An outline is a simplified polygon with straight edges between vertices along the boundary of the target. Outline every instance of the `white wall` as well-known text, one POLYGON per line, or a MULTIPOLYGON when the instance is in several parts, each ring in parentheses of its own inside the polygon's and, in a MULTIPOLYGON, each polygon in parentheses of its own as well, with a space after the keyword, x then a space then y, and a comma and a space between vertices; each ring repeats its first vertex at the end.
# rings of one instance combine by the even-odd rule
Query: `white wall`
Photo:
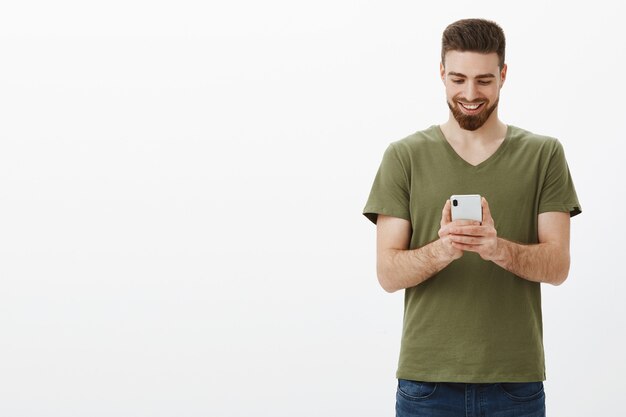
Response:
POLYGON ((396 365, 402 317, 402 293, 386 294, 377 284, 374 268, 375 228, 360 214, 386 144, 448 117, 438 70, 441 31, 452 21, 466 17, 486 17, 501 23, 507 36, 508 81, 502 92, 500 115, 505 122, 559 138, 563 143, 584 212, 572 222, 572 269, 566 285, 544 288, 545 341, 548 365, 547 403, 550 416, 616 416, 626 371, 624 332, 626 317, 621 214, 624 200, 624 5, 600 0, 585 8, 570 3, 439 2, 274 1, 190 2, 125 0, 95 3, 75 1, 3 3, 0 20, 0 416, 393 416, 396 365))

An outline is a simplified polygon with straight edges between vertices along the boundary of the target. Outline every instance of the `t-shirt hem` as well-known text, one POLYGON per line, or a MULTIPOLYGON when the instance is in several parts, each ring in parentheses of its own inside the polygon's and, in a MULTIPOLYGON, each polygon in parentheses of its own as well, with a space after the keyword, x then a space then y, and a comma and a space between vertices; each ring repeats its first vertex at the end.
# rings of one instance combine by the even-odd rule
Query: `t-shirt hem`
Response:
POLYGON ((569 212, 571 217, 573 217, 581 213, 582 213, 582 209, 578 203, 572 203, 568 204, 550 204, 538 207, 538 214, 548 212, 554 211, 559 212, 569 212))
POLYGON ((531 374, 517 375, 495 374, 487 374, 483 375, 479 374, 466 375, 460 374, 443 374, 415 373, 408 373, 398 371, 395 378, 408 380, 430 382, 474 383, 510 383, 537 382, 546 380, 545 374, 531 374))
POLYGON ((378 215, 381 214, 385 215, 404 219, 410 221, 410 214, 406 212, 403 212, 392 209, 387 208, 371 207, 369 206, 364 208, 363 213, 372 223, 376 224, 378 215))

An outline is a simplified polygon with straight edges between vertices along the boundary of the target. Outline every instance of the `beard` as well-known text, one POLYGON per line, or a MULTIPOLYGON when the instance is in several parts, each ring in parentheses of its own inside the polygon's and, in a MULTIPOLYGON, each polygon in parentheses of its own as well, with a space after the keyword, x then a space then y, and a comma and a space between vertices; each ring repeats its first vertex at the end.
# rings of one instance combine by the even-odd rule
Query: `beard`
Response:
MULTIPOLYGON (((457 96, 453 98, 454 106, 448 101, 446 101, 454 117, 462 129, 472 131, 474 131, 483 126, 497 106, 499 102, 499 96, 493 105, 489 107, 490 101, 486 100, 483 105, 484 107, 482 111, 475 115, 468 115, 462 112, 462 111, 459 107, 457 96)), ((472 102, 461 100, 468 104, 475 104, 483 102, 482 100, 476 100, 472 102)))

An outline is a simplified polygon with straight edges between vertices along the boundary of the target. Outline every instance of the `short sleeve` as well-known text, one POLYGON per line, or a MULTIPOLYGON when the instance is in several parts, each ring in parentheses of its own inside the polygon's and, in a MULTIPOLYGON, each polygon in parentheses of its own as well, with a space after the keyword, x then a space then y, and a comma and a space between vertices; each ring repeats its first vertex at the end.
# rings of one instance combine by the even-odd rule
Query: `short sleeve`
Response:
POLYGON ((554 211, 569 212, 571 217, 581 213, 581 209, 570 172, 565 157, 564 151, 561 143, 555 140, 555 145, 550 159, 540 196, 538 212, 540 213, 554 211))
POLYGON ((403 165, 393 144, 391 144, 385 152, 371 189, 370 194, 364 209, 363 214, 376 225, 378 214, 382 214, 405 219, 410 221, 409 201, 410 189, 408 173, 403 165))

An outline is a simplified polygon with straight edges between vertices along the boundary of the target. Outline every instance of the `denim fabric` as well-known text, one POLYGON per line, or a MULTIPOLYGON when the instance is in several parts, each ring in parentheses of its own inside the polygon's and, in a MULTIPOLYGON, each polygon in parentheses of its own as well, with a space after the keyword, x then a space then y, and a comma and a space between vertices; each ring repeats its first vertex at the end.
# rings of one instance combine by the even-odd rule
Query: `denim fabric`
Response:
POLYGON ((432 383, 399 379, 396 397, 396 417, 545 417, 545 397, 543 382, 515 383, 474 384, 456 383, 432 383))

